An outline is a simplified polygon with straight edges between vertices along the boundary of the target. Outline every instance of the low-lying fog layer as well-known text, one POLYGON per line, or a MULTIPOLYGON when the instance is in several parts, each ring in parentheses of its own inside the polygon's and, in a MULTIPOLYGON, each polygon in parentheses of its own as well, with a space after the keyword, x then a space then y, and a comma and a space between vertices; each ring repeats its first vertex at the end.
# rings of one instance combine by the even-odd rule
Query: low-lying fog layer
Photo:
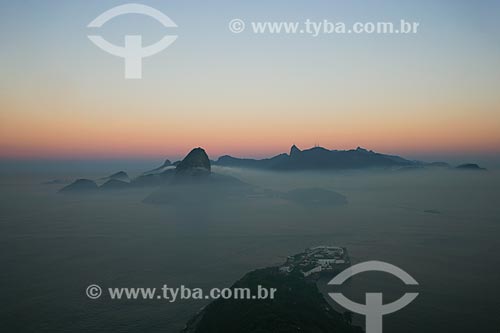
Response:
MULTIPOLYGON (((382 260, 403 268, 419 282, 419 297, 405 309, 384 318, 384 332, 451 332, 494 331, 500 327, 499 307, 500 254, 500 173, 496 170, 483 172, 442 170, 342 172, 271 172, 213 167, 214 172, 235 177, 255 187, 261 195, 237 191, 229 196, 221 187, 206 185, 201 192, 192 185, 178 189, 184 199, 151 204, 146 199, 154 193, 175 196, 176 190, 145 188, 95 193, 91 195, 63 195, 56 193, 64 184, 40 185, 45 181, 56 178, 80 178, 85 175, 11 175, 0 178, 0 272, 2 325, 6 331, 31 330, 68 331, 97 329, 103 331, 131 330, 177 332, 207 301, 130 301, 90 300, 85 295, 85 288, 94 282, 104 287, 153 287, 186 285, 205 289, 228 286, 250 270, 280 263, 289 255, 300 252, 307 247, 323 244, 347 247, 353 261, 382 260), (310 189, 316 197, 328 192, 345 196, 347 203, 331 205, 320 200, 308 201, 309 192, 292 192, 296 189, 310 189)), ((369 281, 361 277, 350 285, 352 297, 361 301, 364 292, 369 288, 381 289, 396 299, 405 292, 405 287, 391 278, 369 281)), ((97 178, 110 174, 107 170, 87 177, 97 178)), ((320 281, 323 290, 330 290, 320 281)))

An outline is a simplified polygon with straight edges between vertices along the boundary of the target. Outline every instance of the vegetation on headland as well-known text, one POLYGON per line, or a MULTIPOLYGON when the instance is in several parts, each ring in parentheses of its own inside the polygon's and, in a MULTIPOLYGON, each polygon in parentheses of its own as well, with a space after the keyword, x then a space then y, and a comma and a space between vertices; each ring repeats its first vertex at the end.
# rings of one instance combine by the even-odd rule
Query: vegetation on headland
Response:
POLYGON ((279 272, 278 268, 272 267, 253 271, 247 274, 230 288, 249 288, 255 296, 259 285, 266 289, 277 288, 274 299, 219 299, 211 303, 189 321, 183 333, 219 333, 232 332, 247 333, 284 332, 327 333, 335 332, 340 333, 360 333, 364 331, 360 328, 351 324, 350 316, 334 311, 326 301, 314 282, 305 278, 299 273, 284 274, 279 272))

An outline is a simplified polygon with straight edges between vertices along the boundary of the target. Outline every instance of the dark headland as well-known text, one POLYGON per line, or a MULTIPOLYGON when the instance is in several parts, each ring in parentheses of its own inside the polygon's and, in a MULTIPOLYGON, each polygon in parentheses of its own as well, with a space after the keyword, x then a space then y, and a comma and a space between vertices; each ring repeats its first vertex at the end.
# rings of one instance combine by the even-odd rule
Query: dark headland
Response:
POLYGON ((276 291, 273 298, 257 299, 217 299, 204 308, 192 318, 188 322, 182 333, 267 333, 284 332, 325 333, 335 332, 340 333, 359 333, 363 332, 362 328, 352 325, 351 316, 347 313, 342 314, 334 310, 328 303, 320 292, 313 278, 307 278, 302 270, 306 266, 301 266, 300 257, 329 247, 318 247, 307 252, 290 257, 285 266, 260 269, 248 273, 234 284, 230 288, 249 288, 252 295, 257 295, 258 285, 269 290, 274 287, 276 291), (290 260, 297 264, 296 269, 290 269, 290 260))

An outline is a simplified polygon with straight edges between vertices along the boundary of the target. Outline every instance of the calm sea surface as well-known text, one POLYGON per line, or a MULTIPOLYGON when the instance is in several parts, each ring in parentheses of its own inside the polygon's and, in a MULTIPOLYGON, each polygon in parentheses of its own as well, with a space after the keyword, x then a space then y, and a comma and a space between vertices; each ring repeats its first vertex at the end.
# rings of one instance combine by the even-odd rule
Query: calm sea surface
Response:
MULTIPOLYGON (((480 172, 432 171, 349 173, 290 173, 280 174, 225 169, 217 171, 230 174, 253 184, 279 191, 305 187, 320 187, 337 191, 347 196, 349 204, 345 206, 310 208, 274 199, 237 200, 177 207, 145 204, 141 202, 153 189, 87 196, 65 196, 55 193, 62 185, 41 185, 43 181, 61 177, 76 178, 82 176, 99 177, 109 173, 61 175, 29 173, 1 175, 0 182, 0 284, 2 300, 0 307, 0 331, 66 332, 70 331, 135 332, 176 332, 207 302, 194 300, 171 303, 164 300, 132 301, 90 300, 85 295, 86 286, 95 283, 103 287, 153 287, 186 285, 205 289, 229 286, 248 271, 282 262, 286 256, 302 251, 307 247, 324 244, 346 246, 353 261, 382 260, 401 267, 418 281, 419 298, 402 310, 384 318, 384 332, 498 332, 500 328, 500 173, 496 171, 480 172)), ((387 302, 399 297, 409 289, 391 276, 368 273, 350 281, 342 291, 361 303, 366 291, 383 291, 387 302)), ((318 284, 323 292, 332 291, 323 278, 318 284)), ((355 317, 356 322, 363 323, 363 317, 355 317)))

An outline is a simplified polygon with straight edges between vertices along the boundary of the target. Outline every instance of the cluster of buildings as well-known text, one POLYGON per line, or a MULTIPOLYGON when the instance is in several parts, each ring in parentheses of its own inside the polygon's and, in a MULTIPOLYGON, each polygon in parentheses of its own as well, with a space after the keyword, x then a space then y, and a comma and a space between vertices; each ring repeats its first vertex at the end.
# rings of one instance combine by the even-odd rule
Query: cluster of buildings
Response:
POLYGON ((318 247, 308 248, 304 252, 288 257, 285 263, 280 267, 280 271, 284 273, 290 273, 294 271, 298 271, 306 277, 316 274, 338 272, 350 266, 350 261, 347 249, 343 247, 327 246, 316 246, 318 247))

